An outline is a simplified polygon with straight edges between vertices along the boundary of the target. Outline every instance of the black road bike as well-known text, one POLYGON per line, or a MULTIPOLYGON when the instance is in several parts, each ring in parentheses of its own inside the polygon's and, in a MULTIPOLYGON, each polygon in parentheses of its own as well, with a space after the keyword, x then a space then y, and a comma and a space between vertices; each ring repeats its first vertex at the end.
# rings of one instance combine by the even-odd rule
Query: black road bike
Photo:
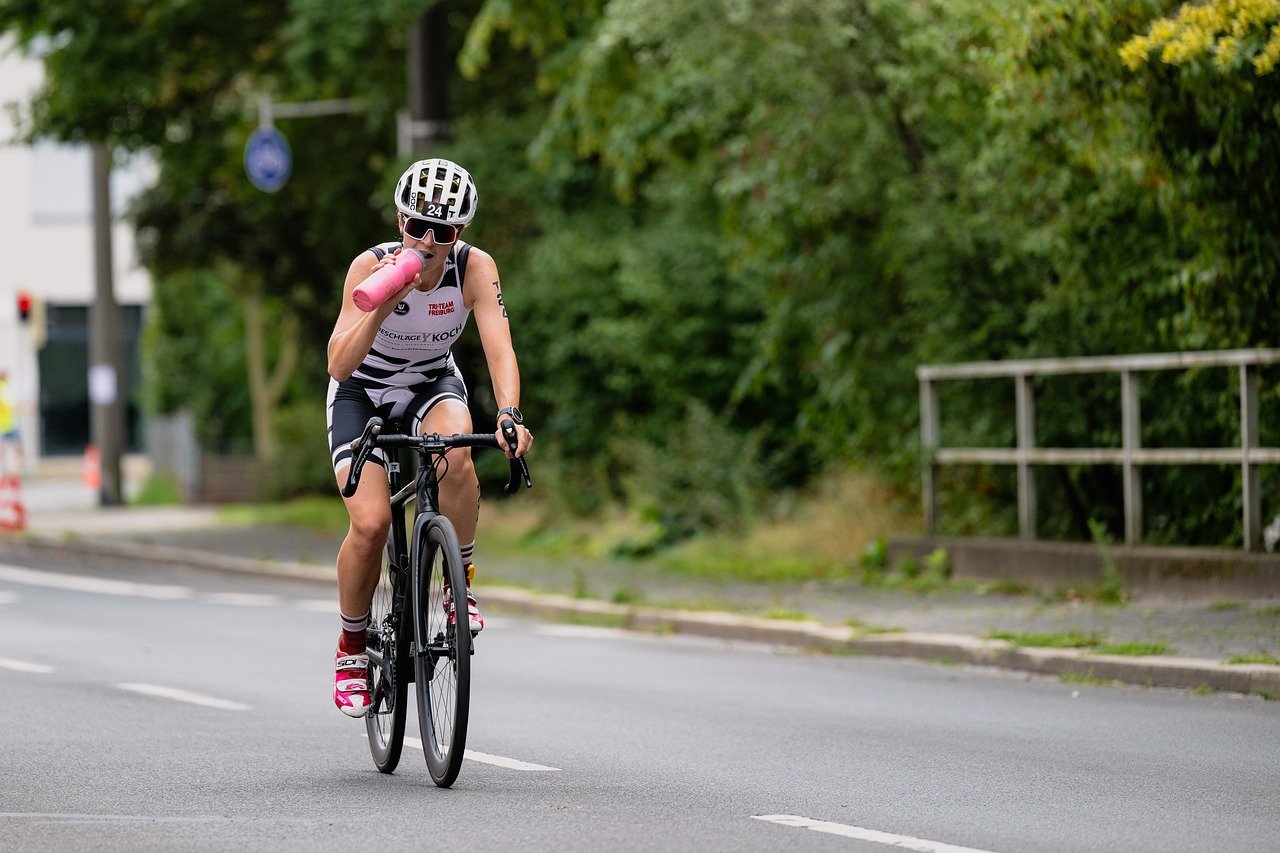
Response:
MULTIPOLYGON (((407 435, 393 422, 393 431, 383 432, 384 420, 373 417, 353 447, 353 460, 342 495, 354 496, 364 465, 375 448, 382 448, 387 459, 392 521, 380 577, 373 597, 367 641, 371 706, 365 718, 372 756, 380 772, 392 773, 398 764, 403 744, 409 690, 413 687, 425 757, 431 777, 437 786, 448 787, 456 780, 464 756, 469 708, 472 637, 468 627, 466 594, 467 579, 454 526, 438 509, 439 480, 448 463, 447 452, 455 447, 498 448, 494 434, 407 435), (417 453, 417 474, 407 483, 402 483, 400 449, 417 453), (410 536, 406 530, 406 511, 411 501, 417 503, 410 536)), ((505 489, 508 494, 533 485, 523 458, 511 460, 511 474, 505 489)), ((500 425, 507 445, 514 451, 516 440, 515 423, 505 418, 500 425)))

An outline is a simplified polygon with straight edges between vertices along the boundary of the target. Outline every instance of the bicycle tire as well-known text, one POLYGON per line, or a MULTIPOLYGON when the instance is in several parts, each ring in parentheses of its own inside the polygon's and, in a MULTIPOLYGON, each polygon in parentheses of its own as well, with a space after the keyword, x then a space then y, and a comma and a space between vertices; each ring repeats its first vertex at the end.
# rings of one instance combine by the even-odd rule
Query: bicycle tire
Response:
POLYGON ((424 752, 430 775, 437 786, 448 787, 456 780, 464 757, 469 709, 471 635, 468 627, 465 595, 466 578, 456 534, 451 523, 442 515, 428 519, 420 517, 415 524, 415 585, 413 590, 414 638, 415 697, 424 752), (450 625, 445 600, 445 590, 464 590, 459 603, 458 625, 450 625))
POLYGON ((371 708, 365 720, 371 754, 378 771, 388 774, 393 773, 401 757, 407 713, 408 639, 405 617, 396 618, 392 612, 396 586, 407 581, 407 572, 391 572, 392 545, 388 543, 372 601, 367 638, 368 649, 381 660, 370 665, 370 680, 371 708))

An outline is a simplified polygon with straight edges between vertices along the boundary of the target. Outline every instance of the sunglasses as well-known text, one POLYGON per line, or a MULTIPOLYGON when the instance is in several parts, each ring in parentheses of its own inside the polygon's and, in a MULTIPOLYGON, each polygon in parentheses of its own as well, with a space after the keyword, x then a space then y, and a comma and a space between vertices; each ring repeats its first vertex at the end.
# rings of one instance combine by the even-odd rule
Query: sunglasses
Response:
POLYGON ((455 225, 429 220, 405 216, 404 221, 404 231, 407 236, 417 240, 423 240, 430 232, 436 245, 441 245, 451 244, 457 240, 461 229, 455 225))

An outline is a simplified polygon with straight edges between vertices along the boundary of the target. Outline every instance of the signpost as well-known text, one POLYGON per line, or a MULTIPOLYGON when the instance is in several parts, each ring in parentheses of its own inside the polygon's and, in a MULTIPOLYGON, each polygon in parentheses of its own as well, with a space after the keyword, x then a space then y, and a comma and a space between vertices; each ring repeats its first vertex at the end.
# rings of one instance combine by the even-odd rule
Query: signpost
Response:
POLYGON ((253 185, 264 192, 273 193, 279 191, 290 177, 292 163, 291 150, 285 137, 274 125, 274 118, 301 118, 352 113, 364 110, 362 102, 352 99, 338 99, 275 104, 268 94, 259 97, 259 126, 249 137, 244 150, 244 165, 246 173, 253 185))
POLYGON ((258 127, 250 136, 244 149, 244 165, 247 176, 253 185, 264 192, 274 193, 280 190, 288 180, 291 170, 291 152, 287 141, 281 132, 272 125, 258 127))

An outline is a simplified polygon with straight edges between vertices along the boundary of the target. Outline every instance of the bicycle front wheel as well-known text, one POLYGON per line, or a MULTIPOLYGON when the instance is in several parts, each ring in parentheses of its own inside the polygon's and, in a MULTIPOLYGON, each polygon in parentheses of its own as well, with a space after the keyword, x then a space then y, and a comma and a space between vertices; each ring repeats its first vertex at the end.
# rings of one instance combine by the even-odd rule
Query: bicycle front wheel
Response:
POLYGON ((403 590, 398 589, 407 581, 407 573, 391 568, 392 547, 389 542, 378 582, 373 596, 369 626, 367 630, 367 649, 370 659, 370 681, 371 707, 365 719, 371 754, 379 771, 390 774, 395 770, 401 755, 405 730, 409 675, 405 623, 395 607, 397 597, 403 598, 403 590))
POLYGON ((444 516, 436 516, 415 525, 415 585, 413 590, 415 695, 426 762, 432 779, 439 787, 449 787, 457 778, 465 750, 469 705, 471 636, 468 625, 465 572, 454 528, 444 516))

